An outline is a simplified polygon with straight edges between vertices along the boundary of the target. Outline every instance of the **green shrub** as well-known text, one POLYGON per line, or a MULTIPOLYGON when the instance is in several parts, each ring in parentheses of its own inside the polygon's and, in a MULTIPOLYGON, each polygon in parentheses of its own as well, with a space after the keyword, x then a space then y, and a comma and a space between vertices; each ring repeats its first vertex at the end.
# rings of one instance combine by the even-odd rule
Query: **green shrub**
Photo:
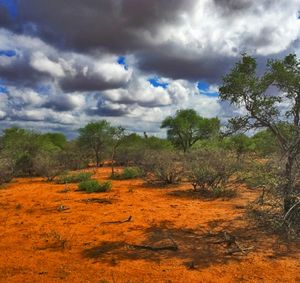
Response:
POLYGON ((208 190, 215 191, 215 194, 217 194, 223 190, 228 182, 229 178, 236 172, 236 161, 234 157, 229 153, 225 151, 221 150, 198 150, 200 151, 195 151, 186 156, 186 172, 188 180, 191 182, 195 190, 208 190))
POLYGON ((142 176, 142 172, 139 168, 135 167, 127 167, 120 173, 113 173, 115 174, 111 175, 111 179, 118 180, 126 180, 138 178, 142 176))
POLYGON ((183 175, 184 170, 183 161, 182 163, 183 158, 182 154, 179 152, 167 150, 162 150, 158 151, 146 151, 142 166, 146 176, 147 176, 148 181, 153 182, 153 181, 158 182, 165 185, 170 184, 176 184, 180 182, 183 175))
POLYGON ((83 172, 79 173, 65 174, 60 176, 56 179, 56 183, 60 184, 73 183, 79 183, 85 181, 90 180, 92 175, 94 174, 90 173, 84 173, 83 172))
POLYGON ((10 182, 12 180, 14 172, 14 167, 11 158, 4 156, 0 156, 0 185, 10 182))
POLYGON ((84 191, 88 193, 105 192, 107 192, 111 190, 111 182, 105 182, 101 184, 96 180, 87 180, 79 183, 78 189, 81 191, 84 191))

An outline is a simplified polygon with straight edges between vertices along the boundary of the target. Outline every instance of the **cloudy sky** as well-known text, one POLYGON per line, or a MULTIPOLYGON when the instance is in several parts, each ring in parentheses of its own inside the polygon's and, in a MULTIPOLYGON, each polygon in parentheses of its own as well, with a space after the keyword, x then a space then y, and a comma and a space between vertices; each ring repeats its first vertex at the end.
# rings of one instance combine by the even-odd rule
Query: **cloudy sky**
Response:
POLYGON ((72 137, 77 129, 92 120, 107 119, 115 125, 121 124, 131 131, 160 134, 159 126, 162 119, 181 108, 193 108, 204 117, 220 117, 224 122, 232 113, 232 109, 218 100, 218 88, 224 74, 228 72, 244 51, 254 55, 262 65, 268 57, 279 58, 291 52, 300 55, 300 0, 139 0, 0 0, 0 130, 15 124, 41 131, 62 131, 72 137))

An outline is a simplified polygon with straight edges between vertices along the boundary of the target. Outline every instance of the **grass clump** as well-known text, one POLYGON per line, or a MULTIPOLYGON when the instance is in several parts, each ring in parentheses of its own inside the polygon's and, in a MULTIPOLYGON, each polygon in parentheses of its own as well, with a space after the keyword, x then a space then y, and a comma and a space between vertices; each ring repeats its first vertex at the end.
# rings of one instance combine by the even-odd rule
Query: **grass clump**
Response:
POLYGON ((126 180, 138 178, 142 176, 142 173, 140 169, 136 167, 125 167, 122 172, 118 173, 114 173, 110 178, 116 180, 126 180))
POLYGON ((111 190, 111 182, 105 182, 100 184, 97 180, 86 180, 81 182, 80 181, 78 188, 80 191, 84 191, 88 193, 107 192, 111 190))
POLYGON ((94 174, 90 173, 86 173, 80 172, 82 173, 63 174, 65 175, 58 176, 57 180, 56 178, 56 183, 60 184, 75 183, 79 183, 85 181, 90 180, 92 175, 94 174))

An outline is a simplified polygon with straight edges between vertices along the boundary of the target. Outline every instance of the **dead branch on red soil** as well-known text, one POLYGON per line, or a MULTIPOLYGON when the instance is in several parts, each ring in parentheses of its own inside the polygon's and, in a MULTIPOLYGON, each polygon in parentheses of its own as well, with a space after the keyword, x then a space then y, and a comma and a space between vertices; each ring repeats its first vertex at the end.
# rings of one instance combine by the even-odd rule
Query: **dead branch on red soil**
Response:
POLYGON ((241 252, 242 254, 246 254, 246 251, 252 250, 254 248, 253 246, 249 247, 244 247, 239 243, 234 235, 232 235, 226 231, 223 231, 222 234, 224 239, 213 243, 218 244, 220 244, 225 243, 227 246, 227 250, 226 254, 232 254, 237 252, 241 252))
POLYGON ((129 222, 132 220, 132 216, 130 215, 127 219, 118 221, 115 221, 103 222, 100 224, 120 224, 124 223, 129 222))
POLYGON ((112 201, 107 199, 101 198, 87 198, 89 199, 84 199, 80 200, 80 202, 91 203, 95 203, 108 204, 112 204, 112 201))

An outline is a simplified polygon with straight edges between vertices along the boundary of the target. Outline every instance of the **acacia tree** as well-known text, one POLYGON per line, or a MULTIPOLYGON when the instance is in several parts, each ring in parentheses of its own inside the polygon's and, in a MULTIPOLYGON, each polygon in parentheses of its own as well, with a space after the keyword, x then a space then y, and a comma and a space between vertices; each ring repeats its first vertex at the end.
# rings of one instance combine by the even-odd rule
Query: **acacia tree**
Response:
POLYGON ((102 120, 103 121, 92 122, 88 123, 84 128, 79 129, 79 137, 78 141, 80 146, 88 150, 92 150, 96 161, 96 166, 99 167, 103 158, 104 153, 108 146, 109 146, 112 139, 112 128, 109 122, 102 120))
POLYGON ((283 187, 284 201, 284 208, 286 212, 293 204, 294 183, 295 181, 297 161, 300 151, 300 62, 295 55, 291 54, 287 56, 282 60, 268 60, 267 67, 265 73, 260 76, 257 75, 257 64, 255 59, 247 54, 243 54, 242 58, 234 67, 223 79, 223 84, 219 89, 221 99, 228 101, 233 105, 244 108, 244 115, 233 118, 229 121, 229 128, 231 132, 246 131, 250 129, 264 128, 270 131, 277 141, 285 157, 284 174, 286 181, 283 187))
POLYGON ((184 110, 178 110, 174 117, 170 116, 165 119, 161 124, 161 128, 167 128, 167 136, 170 141, 177 147, 181 149, 185 152, 195 144, 198 140, 203 139, 207 139, 218 133, 220 127, 220 123, 218 118, 214 118, 208 119, 209 118, 204 118, 198 115, 195 110, 191 109, 184 110))

